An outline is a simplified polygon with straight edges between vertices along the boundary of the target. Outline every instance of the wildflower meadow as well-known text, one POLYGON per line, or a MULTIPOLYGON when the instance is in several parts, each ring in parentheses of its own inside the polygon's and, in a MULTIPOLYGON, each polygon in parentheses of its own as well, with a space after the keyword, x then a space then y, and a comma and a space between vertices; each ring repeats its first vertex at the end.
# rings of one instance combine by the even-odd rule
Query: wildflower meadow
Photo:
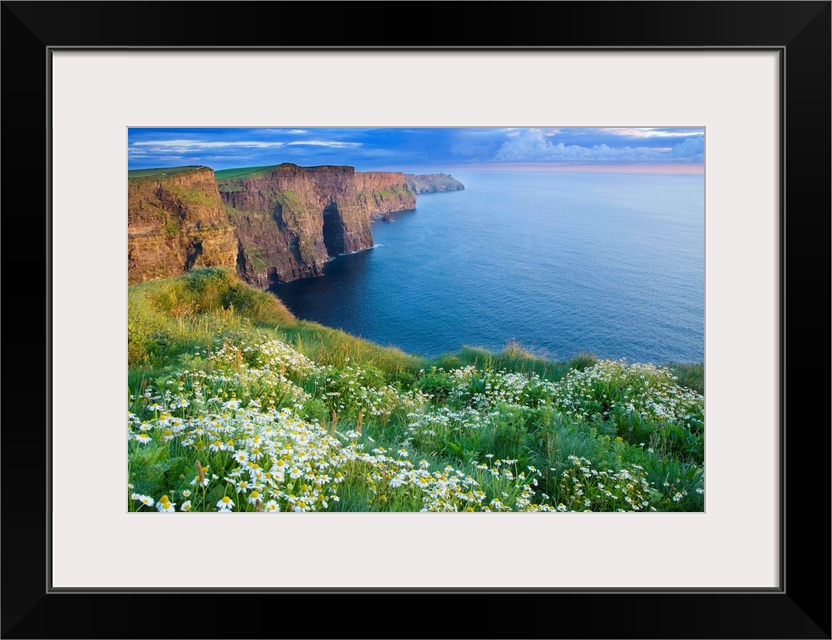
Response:
POLYGON ((265 294, 234 282, 226 272, 209 270, 150 286, 131 287, 130 365, 127 426, 127 509, 136 512, 259 512, 266 513, 361 511, 497 512, 704 511, 704 400, 697 368, 607 361, 585 356, 563 363, 548 362, 513 349, 499 355, 470 350, 429 361, 399 353, 288 316, 278 307, 270 317, 265 294))

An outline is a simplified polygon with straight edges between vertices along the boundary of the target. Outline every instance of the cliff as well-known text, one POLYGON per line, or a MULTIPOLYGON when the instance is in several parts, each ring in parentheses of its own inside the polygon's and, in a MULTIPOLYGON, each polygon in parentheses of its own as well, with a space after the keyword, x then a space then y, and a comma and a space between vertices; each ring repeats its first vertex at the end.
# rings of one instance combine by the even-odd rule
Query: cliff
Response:
POLYGON ((448 174, 404 174, 404 178, 409 188, 416 193, 442 192, 464 190, 464 185, 448 174))
POLYGON ((371 222, 391 212, 415 209, 417 192, 460 190, 464 188, 457 180, 446 174, 417 175, 392 172, 357 172, 349 166, 300 167, 293 164, 226 170, 215 172, 206 166, 128 171, 128 284, 179 275, 195 267, 234 266, 245 281, 265 289, 277 283, 323 274, 324 263, 337 255, 359 251, 373 246, 371 222))
POLYGON ((225 214, 213 171, 206 167, 181 167, 172 169, 141 170, 128 172, 128 283, 133 284, 142 281, 179 275, 195 267, 236 266, 238 244, 233 228, 225 214))
POLYGON ((237 268, 242 278, 252 284, 265 288, 278 283, 323 274, 323 264, 336 255, 353 252, 373 247, 373 240, 370 228, 373 219, 390 212, 415 209, 417 195, 407 186, 403 173, 381 172, 355 172, 354 168, 345 166, 300 167, 293 164, 282 164, 274 167, 219 171, 216 175, 218 187, 228 218, 235 227, 239 250, 237 268))

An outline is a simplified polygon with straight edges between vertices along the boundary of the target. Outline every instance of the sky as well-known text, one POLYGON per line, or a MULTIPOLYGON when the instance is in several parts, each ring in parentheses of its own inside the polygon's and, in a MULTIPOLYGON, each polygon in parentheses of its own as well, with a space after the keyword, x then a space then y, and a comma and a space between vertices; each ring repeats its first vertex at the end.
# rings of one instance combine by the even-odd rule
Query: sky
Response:
POLYGON ((494 128, 131 128, 128 132, 128 169, 202 165, 216 169, 272 165, 289 162, 303 166, 348 165, 359 171, 377 170, 400 171, 447 171, 462 167, 469 169, 528 169, 629 171, 634 170, 673 173, 702 173, 704 166, 704 128, 617 127, 612 128, 494 128))

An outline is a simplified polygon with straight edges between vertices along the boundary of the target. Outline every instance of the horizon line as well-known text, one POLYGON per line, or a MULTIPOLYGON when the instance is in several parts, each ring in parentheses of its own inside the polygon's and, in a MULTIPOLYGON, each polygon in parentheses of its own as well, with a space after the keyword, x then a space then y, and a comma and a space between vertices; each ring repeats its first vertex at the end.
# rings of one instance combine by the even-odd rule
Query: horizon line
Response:
POLYGON ((274 164, 229 167, 218 169, 206 164, 189 164, 165 166, 130 168, 128 163, 128 172, 132 171, 203 166, 211 169, 215 172, 236 169, 261 168, 291 164, 303 168, 310 168, 326 166, 345 166, 352 167, 358 172, 393 172, 410 173, 415 169, 438 171, 449 171, 458 169, 465 171, 522 171, 557 172, 612 173, 634 174, 639 173, 677 175, 704 175, 704 163, 640 163, 636 162, 615 164, 611 163, 602 164, 558 162, 527 162, 505 163, 488 162, 470 163, 447 163, 442 170, 439 165, 426 164, 407 166, 399 168, 377 167, 359 169, 354 163, 316 164, 303 165, 292 162, 278 162, 274 164))

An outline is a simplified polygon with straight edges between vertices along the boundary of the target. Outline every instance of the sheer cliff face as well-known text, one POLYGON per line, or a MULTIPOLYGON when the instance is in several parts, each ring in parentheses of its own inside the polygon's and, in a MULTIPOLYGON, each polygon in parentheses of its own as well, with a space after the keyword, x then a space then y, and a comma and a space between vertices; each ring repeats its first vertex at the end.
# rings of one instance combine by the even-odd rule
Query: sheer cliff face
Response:
POLYGON ((355 172, 352 167, 338 166, 305 168, 294 165, 280 165, 237 177, 219 177, 219 190, 229 218, 236 228, 239 250, 237 266, 241 276, 250 283, 266 288, 278 283, 322 274, 324 262, 337 255, 373 247, 373 241, 370 226, 373 219, 388 212, 415 209, 416 195, 406 186, 403 174, 375 172, 367 173, 355 172))
POLYGON ((128 284, 178 275, 194 267, 205 266, 234 266, 237 260, 238 244, 233 228, 225 214, 212 170, 204 166, 161 171, 155 174, 139 173, 139 177, 128 178, 128 284))
POLYGON ((335 256, 373 247, 371 222, 389 212, 415 209, 417 196, 407 185, 402 173, 376 172, 355 172, 352 167, 334 166, 306 168, 285 164, 251 171, 222 171, 218 177, 207 167, 189 167, 131 172, 128 182, 128 261, 129 283, 174 276, 198 266, 236 266, 241 278, 264 289, 278 283, 322 274, 325 262, 335 256))

